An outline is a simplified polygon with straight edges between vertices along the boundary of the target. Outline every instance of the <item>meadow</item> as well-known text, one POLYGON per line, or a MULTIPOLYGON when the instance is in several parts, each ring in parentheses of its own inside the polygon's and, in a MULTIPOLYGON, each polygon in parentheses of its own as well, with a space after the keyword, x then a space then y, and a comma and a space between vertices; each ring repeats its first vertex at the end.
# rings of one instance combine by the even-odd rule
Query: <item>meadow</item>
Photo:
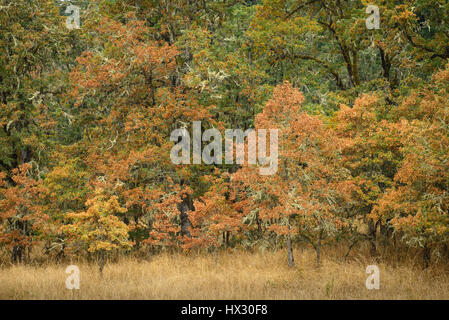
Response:
POLYGON ((201 254, 165 253, 153 256, 150 261, 131 257, 121 257, 117 261, 107 263, 100 277, 97 264, 84 261, 74 261, 39 263, 16 265, 3 264, 0 269, 0 299, 245 299, 284 299, 291 300, 314 299, 446 299, 449 295, 449 273, 444 263, 434 264, 429 269, 423 269, 418 262, 411 258, 400 263, 388 261, 388 263, 372 261, 363 255, 358 254, 345 259, 340 258, 338 249, 329 250, 323 257, 321 267, 317 268, 315 264, 315 254, 313 249, 294 249, 295 259, 295 268, 288 268, 285 251, 259 251, 251 253, 243 252, 224 251, 217 254, 201 254), (69 264, 77 265, 80 270, 80 290, 67 290, 65 283, 68 276, 65 271, 69 264), (380 290, 368 290, 365 285, 367 277, 366 266, 376 264, 380 271, 380 290))

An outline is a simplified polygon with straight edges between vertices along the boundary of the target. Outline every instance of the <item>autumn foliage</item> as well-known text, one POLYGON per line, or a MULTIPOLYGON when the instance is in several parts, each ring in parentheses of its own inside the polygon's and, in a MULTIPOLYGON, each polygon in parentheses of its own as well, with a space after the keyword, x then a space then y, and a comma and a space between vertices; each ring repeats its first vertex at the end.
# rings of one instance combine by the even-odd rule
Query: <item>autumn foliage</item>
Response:
POLYGON ((400 243, 405 248, 419 248, 427 264, 435 256, 449 255, 449 80, 447 20, 449 5, 423 0, 415 0, 399 5, 394 1, 378 1, 382 13, 381 30, 366 30, 364 2, 320 1, 203 1, 179 1, 165 5, 157 1, 94 1, 84 9, 82 29, 67 31, 57 3, 17 0, 14 5, 0 7, 0 246, 11 254, 12 262, 23 261, 37 244, 43 245, 45 254, 89 256, 98 257, 101 270, 106 258, 119 251, 124 254, 143 253, 147 257, 163 251, 215 251, 226 248, 248 250, 286 247, 290 265, 293 265, 292 246, 313 246, 318 266, 324 246, 344 243, 348 248, 368 248, 372 257, 379 256, 379 244, 400 243), (274 174, 260 175, 260 170, 269 166, 260 157, 255 165, 248 160, 249 142, 244 140, 245 163, 175 165, 170 159, 172 131, 181 128, 191 132, 193 121, 201 121, 203 129, 253 129, 256 134, 267 130, 267 142, 277 133, 277 146, 267 147, 267 155, 278 151, 274 174))

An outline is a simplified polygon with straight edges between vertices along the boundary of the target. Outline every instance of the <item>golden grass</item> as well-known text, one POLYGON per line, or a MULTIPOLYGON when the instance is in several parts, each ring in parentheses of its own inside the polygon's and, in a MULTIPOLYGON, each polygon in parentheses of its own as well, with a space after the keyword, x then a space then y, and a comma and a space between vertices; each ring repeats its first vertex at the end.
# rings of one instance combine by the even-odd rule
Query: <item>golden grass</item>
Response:
POLYGON ((367 275, 365 271, 370 262, 360 257, 344 262, 324 256, 321 268, 317 270, 314 265, 314 250, 295 251, 295 268, 291 269, 287 266, 285 252, 231 253, 220 253, 217 258, 213 255, 202 255, 162 254, 154 257, 152 261, 139 261, 129 258, 122 258, 116 263, 107 264, 100 278, 96 264, 78 263, 81 273, 80 290, 68 290, 65 286, 67 264, 55 264, 41 267, 23 265, 4 267, 0 270, 0 299, 447 299, 449 295, 449 277, 448 272, 434 269, 424 270, 416 267, 404 266, 391 267, 383 263, 377 264, 380 270, 380 290, 368 290, 365 286, 367 275))

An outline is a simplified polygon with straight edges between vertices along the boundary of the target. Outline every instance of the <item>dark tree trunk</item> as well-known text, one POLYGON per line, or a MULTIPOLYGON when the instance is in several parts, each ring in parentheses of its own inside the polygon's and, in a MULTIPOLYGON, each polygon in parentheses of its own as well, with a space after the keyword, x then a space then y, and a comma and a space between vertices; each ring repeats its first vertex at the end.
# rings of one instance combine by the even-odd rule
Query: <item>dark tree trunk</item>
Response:
POLYGON ((388 224, 380 223, 380 235, 381 233, 382 237, 387 238, 389 237, 389 228, 388 224))
POLYGON ((150 245, 149 245, 147 253, 147 257, 148 261, 151 261, 153 254, 152 250, 152 246, 150 245))
POLYGON ((214 255, 215 260, 215 264, 218 264, 218 246, 215 246, 214 255))
POLYGON ((379 229, 382 240, 383 252, 386 253, 390 243, 390 240, 392 240, 392 233, 393 229, 392 228, 388 222, 384 223, 379 222, 380 227, 379 229))
POLYGON ((185 197, 181 203, 180 203, 178 208, 180 212, 181 228, 181 236, 184 236, 191 237, 191 235, 188 229, 191 225, 188 215, 188 212, 190 208, 189 205, 189 200, 187 196, 186 199, 185 197))
POLYGON ((374 220, 370 219, 368 222, 368 234, 370 246, 370 253, 371 257, 375 258, 377 254, 376 241, 376 225, 374 222, 374 220))
POLYGON ((423 249, 423 256, 424 268, 427 269, 429 267, 431 259, 431 251, 427 244, 426 244, 423 249))
POLYGON ((443 251, 443 255, 446 259, 449 255, 449 249, 447 243, 445 243, 442 245, 443 251))
POLYGON ((258 212, 256 215, 257 229, 258 234, 259 238, 262 237, 262 231, 261 220, 259 218, 258 212))
POLYGON ((12 253, 11 260, 13 264, 16 263, 22 263, 23 259, 23 253, 24 249, 23 246, 19 245, 15 245, 12 249, 12 253))
POLYGON ((294 258, 292 248, 291 238, 289 234, 286 237, 286 242, 288 257, 288 263, 290 268, 293 268, 294 266, 294 258))
POLYGON ((319 268, 320 266, 321 247, 322 235, 322 231, 320 231, 320 232, 316 248, 316 267, 319 268))
POLYGON ((379 47, 380 54, 383 71, 383 77, 389 81, 390 81, 390 77, 391 63, 389 55, 385 53, 385 52, 382 47, 379 47))
POLYGON ((26 250, 26 260, 28 264, 30 263, 31 259, 31 252, 32 248, 30 245, 26 250))
POLYGON ((20 158, 19 163, 22 164, 29 163, 27 162, 31 161, 31 152, 29 152, 28 148, 24 148, 26 149, 21 149, 20 158))
POLYGON ((100 276, 102 276, 102 274, 105 264, 105 252, 101 252, 100 255, 99 268, 100 276))

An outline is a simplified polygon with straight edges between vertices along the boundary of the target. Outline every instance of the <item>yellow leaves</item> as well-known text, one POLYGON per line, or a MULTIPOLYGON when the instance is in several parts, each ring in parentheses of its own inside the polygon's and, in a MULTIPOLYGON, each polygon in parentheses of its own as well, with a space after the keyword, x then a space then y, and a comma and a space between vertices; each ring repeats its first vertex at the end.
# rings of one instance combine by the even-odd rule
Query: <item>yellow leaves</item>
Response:
POLYGON ((394 15, 392 18, 393 21, 403 22, 404 23, 405 22, 414 20, 416 17, 416 16, 413 11, 413 8, 410 8, 409 5, 405 4, 403 5, 397 5, 395 8, 397 13, 395 17, 394 15))
POLYGON ((121 221, 115 214, 124 213, 128 210, 120 206, 117 196, 113 196, 107 197, 102 189, 96 189, 94 198, 89 199, 86 203, 88 207, 87 211, 78 213, 70 213, 66 214, 66 218, 72 221, 70 224, 64 226, 63 229, 70 237, 73 246, 79 241, 88 246, 88 252, 109 251, 117 249, 126 249, 131 247, 132 245, 128 238, 129 227, 121 221))
POLYGON ((117 245, 109 243, 111 242, 101 241, 94 241, 96 242, 91 242, 91 244, 89 246, 88 251, 94 253, 92 252, 107 251, 111 251, 115 249, 117 249, 120 247, 117 245))

